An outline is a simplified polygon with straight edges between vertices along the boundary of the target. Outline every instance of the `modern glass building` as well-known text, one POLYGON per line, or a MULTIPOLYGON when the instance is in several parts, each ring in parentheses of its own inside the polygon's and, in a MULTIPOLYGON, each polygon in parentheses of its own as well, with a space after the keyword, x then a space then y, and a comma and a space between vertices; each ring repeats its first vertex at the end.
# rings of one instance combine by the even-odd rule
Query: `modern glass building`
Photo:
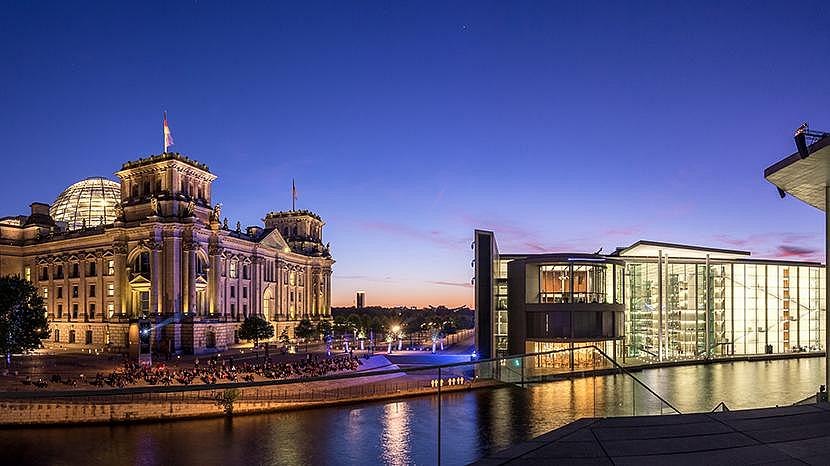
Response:
MULTIPOLYGON (((646 241, 641 241, 607 255, 577 254, 499 255, 493 232, 476 230, 476 323, 478 330, 491 329, 488 333, 477 334, 477 344, 483 357, 544 351, 588 344, 596 345, 620 360, 632 358, 646 362, 663 360, 809 351, 823 351, 825 311, 825 267, 819 263, 752 259, 749 252, 646 241)), ((544 365, 561 365, 563 361, 539 361, 544 365)), ((579 366, 579 361, 567 361, 573 366, 579 366)))

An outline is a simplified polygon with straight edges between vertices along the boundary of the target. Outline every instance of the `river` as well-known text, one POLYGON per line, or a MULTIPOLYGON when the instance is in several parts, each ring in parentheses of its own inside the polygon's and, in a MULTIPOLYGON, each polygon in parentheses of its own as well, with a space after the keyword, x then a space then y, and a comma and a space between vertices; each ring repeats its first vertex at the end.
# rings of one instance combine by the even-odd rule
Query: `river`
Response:
MULTIPOLYGON (((167 465, 190 464, 208 465, 413 464, 436 464, 437 397, 421 397, 354 405, 238 417, 231 419, 209 419, 149 424, 0 430, 0 447, 6 464, 71 465, 167 465)), ((543 383, 526 388, 506 387, 442 395, 442 463, 450 465, 465 464, 487 453, 533 437, 582 417, 605 413, 624 414, 659 409, 659 402, 622 375, 543 383)), ((709 411, 722 400, 731 409, 791 404, 814 393, 823 380, 823 357, 759 362, 740 362, 644 370, 634 374, 682 412, 709 411)))

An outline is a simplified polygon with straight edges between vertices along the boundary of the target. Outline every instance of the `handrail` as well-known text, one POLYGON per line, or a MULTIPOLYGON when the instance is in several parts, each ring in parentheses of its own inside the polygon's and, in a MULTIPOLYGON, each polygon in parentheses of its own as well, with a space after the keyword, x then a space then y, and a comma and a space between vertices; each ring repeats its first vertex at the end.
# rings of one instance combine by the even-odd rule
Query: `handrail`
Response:
POLYGON ((637 382, 644 388, 661 401, 667 405, 678 414, 682 414, 679 410, 666 400, 641 381, 629 371, 622 366, 615 360, 607 355, 604 351, 595 346, 591 345, 582 348, 592 347, 601 354, 624 373, 629 376, 637 382))
POLYGON ((725 401, 722 401, 712 409, 711 412, 714 413, 718 411, 718 408, 723 408, 721 409, 725 412, 730 410, 729 409, 727 405, 726 406, 725 401))
POLYGON ((793 404, 792 406, 796 406, 801 405, 811 400, 814 404, 816 401, 817 397, 816 393, 794 403, 793 404))

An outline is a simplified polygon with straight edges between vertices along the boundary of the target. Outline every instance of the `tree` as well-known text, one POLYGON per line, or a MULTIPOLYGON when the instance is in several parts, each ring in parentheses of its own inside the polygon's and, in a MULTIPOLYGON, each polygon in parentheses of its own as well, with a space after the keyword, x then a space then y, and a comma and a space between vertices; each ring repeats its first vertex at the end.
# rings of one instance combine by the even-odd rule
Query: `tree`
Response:
POLYGON ((239 338, 246 340, 253 340, 255 345, 258 346, 260 340, 271 339, 274 335, 274 329, 273 325, 262 318, 258 316, 251 316, 246 318, 245 319, 239 329, 239 338))
POLYGON ((214 400, 217 405, 222 408, 227 416, 231 416, 233 413, 234 403, 240 398, 241 394, 240 390, 235 388, 227 389, 221 392, 214 393, 214 400))
POLYGON ((296 327, 295 326, 294 333, 295 337, 298 338, 303 339, 305 344, 305 352, 308 353, 308 340, 314 336, 316 330, 310 320, 306 319, 302 319, 296 327))
POLYGON ((332 323, 328 320, 320 320, 317 325, 316 330, 320 337, 325 338, 331 335, 332 329, 332 323))
MULTIPOLYGON (((284 328, 279 337, 279 340, 283 347, 286 348, 288 347, 290 343, 290 339, 288 333, 287 328, 284 328)), ((284 354, 284 349, 283 352, 284 354)))
POLYGON ((27 280, 14 276, 0 277, 0 348, 6 356, 6 363, 9 368, 12 353, 26 353, 42 347, 42 340, 48 338, 51 334, 46 316, 46 310, 42 298, 38 295, 35 287, 27 280))

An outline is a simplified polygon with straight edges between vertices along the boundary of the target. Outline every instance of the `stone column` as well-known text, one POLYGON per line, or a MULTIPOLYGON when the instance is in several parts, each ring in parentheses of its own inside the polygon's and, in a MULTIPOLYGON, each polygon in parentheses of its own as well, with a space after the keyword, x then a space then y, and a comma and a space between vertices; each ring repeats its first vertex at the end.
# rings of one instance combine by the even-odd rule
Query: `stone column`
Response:
POLYGON ((126 315, 127 310, 128 282, 129 270, 126 262, 127 244, 123 242, 114 242, 113 249, 115 296, 114 295, 115 305, 115 313, 122 317, 126 315))
POLYGON ((151 315, 158 315, 161 310, 161 298, 160 275, 163 273, 160 255, 161 244, 155 241, 151 241, 149 245, 150 251, 151 282, 150 295, 150 307, 149 311, 151 315))
POLYGON ((187 257, 185 263, 187 267, 187 273, 185 276, 186 284, 187 282, 185 297, 188 303, 187 309, 189 313, 195 314, 197 310, 196 293, 196 281, 197 261, 195 245, 191 242, 189 250, 185 252, 187 257))
POLYGON ((215 238, 209 245, 209 254, 210 266, 207 291, 208 295, 208 314, 213 317, 217 316, 220 310, 218 307, 218 299, 220 272, 220 266, 222 247, 215 243, 215 238))
POLYGON ((108 313, 106 304, 107 300, 106 291, 104 281, 105 270, 103 254, 100 251, 96 253, 96 275, 95 279, 96 285, 96 314, 101 316, 97 320, 102 322, 108 320, 108 313))
POLYGON ((324 303, 325 315, 330 318, 331 315, 331 306, 330 308, 331 300, 330 302, 331 296, 331 270, 327 269, 325 273, 325 283, 326 287, 324 295, 324 303))
POLYGON ((181 264, 182 260, 181 243, 181 239, 178 235, 179 231, 169 231, 163 240, 163 274, 158 282, 162 290, 163 298, 161 301, 163 304, 163 310, 165 314, 173 315, 179 318, 183 310, 182 297, 183 291, 186 289, 183 284, 183 277, 181 264))

